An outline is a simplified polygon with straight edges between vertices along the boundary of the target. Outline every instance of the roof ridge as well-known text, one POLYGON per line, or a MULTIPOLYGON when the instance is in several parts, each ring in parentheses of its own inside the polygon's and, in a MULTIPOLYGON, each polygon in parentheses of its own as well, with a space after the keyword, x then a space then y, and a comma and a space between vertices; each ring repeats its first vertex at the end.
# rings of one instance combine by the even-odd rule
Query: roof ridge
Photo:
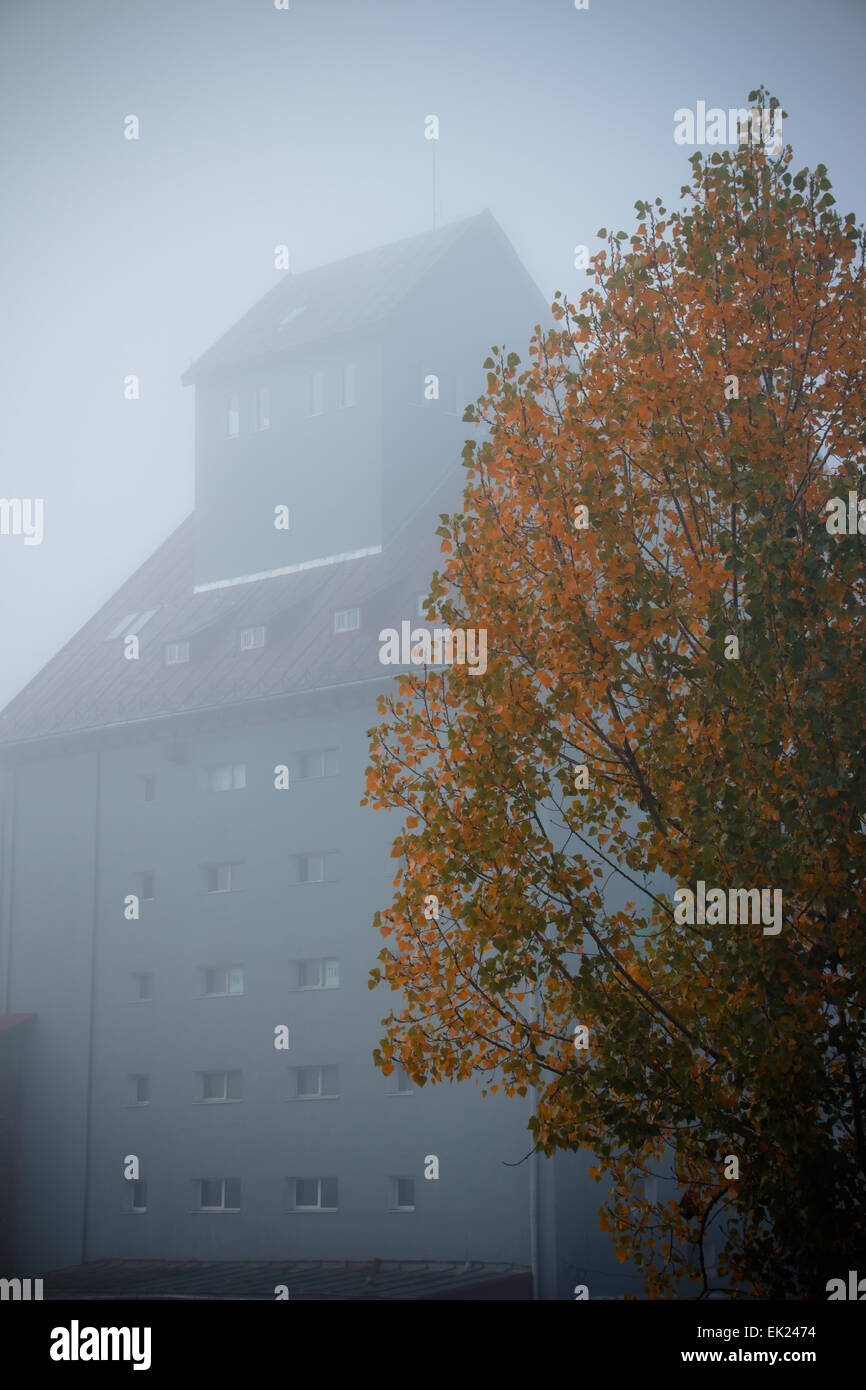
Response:
MULTIPOLYGON (((322 270, 331 270, 362 258, 379 252, 393 250, 427 238, 431 240, 462 228, 468 230, 470 224, 479 222, 485 216, 494 220, 489 208, 484 208, 481 212, 432 228, 390 241, 374 245, 331 261, 324 261, 299 272, 287 272, 287 276, 299 279, 322 270)), ((278 283, 284 284, 286 277, 278 283)), ((265 297, 273 291, 267 291, 265 297)))
MULTIPOLYGON (((258 328, 260 337, 272 337, 278 325, 263 323, 268 304, 286 311, 299 306, 290 302, 303 296, 305 285, 324 296, 326 310, 334 307, 327 303, 326 279, 350 275, 354 271, 362 272, 366 262, 372 271, 367 280, 375 283, 377 263, 383 256, 418 255, 426 242, 436 252, 424 267, 415 267, 407 286, 398 292, 396 303, 401 302, 410 287, 432 268, 473 227, 484 225, 498 227, 489 208, 485 208, 479 213, 393 241, 375 245, 336 260, 323 262, 300 272, 287 272, 206 348, 193 359, 180 377, 184 386, 203 373, 226 368, 232 358, 226 358, 227 345, 235 341, 234 357, 241 357, 250 350, 243 342, 245 333, 258 328), (242 348, 238 351, 237 340, 241 340, 242 348)), ((256 350, 265 357, 297 346, 297 336, 287 334, 280 344, 270 341, 256 350)), ((357 331, 357 322, 347 329, 327 320, 317 338, 327 340, 338 332, 357 331)), ((367 307, 366 323, 378 322, 394 309, 393 302, 371 318, 367 307)), ((305 332, 310 321, 308 315, 299 315, 297 321, 302 332, 301 341, 310 341, 305 332)))

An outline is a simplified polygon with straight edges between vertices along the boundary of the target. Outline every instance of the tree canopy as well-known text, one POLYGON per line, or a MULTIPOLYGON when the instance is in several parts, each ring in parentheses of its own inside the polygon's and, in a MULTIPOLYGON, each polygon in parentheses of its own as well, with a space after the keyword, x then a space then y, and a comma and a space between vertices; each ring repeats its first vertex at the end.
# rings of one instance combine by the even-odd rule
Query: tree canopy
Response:
MULTIPOLYGON (((456 663, 402 673, 372 734, 365 803, 405 809, 392 902, 374 921, 386 941, 369 981, 401 992, 374 1057, 385 1073, 398 1061, 417 1082, 483 1075, 485 1089, 539 1093, 532 1140, 542 1152, 588 1147, 611 1182, 599 1217, 621 1256, 636 1259, 650 1297, 723 1286, 742 1296, 825 1296, 824 1284, 866 1253, 864 990, 866 839, 864 592, 866 537, 856 529, 857 497, 865 497, 864 232, 835 211, 825 166, 792 174, 790 146, 773 155, 753 135, 732 150, 694 156, 680 211, 638 200, 633 234, 605 232, 578 306, 557 294, 554 329, 534 333, 527 361, 496 347, 487 362, 487 390, 465 416, 485 427, 466 447, 463 512, 441 518, 443 568, 433 576, 427 610, 445 625, 487 629, 486 674, 456 663), (711 908, 712 890, 762 890, 781 904, 779 922, 711 908), (704 1238, 710 1228, 724 1241, 715 1276, 706 1266, 704 1238), (855 533, 832 526, 827 503, 842 498, 855 533), (646 1177, 675 1177, 675 1195, 652 1196, 646 1177), (688 891, 708 901, 705 913, 677 911, 688 891)), ((778 107, 761 89, 749 99, 778 107)))

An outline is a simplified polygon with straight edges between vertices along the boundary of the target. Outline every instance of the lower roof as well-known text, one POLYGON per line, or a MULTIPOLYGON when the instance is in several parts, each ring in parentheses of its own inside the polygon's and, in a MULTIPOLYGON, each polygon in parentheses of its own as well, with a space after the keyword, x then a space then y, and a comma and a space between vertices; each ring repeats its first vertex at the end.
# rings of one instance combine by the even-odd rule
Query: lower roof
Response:
POLYGON ((396 673, 379 662, 378 631, 410 619, 419 624, 418 595, 427 590, 432 570, 444 567, 436 528, 455 491, 454 469, 423 506, 382 551, 314 568, 201 592, 195 592, 195 514, 191 514, 115 594, 0 713, 0 747, 101 730, 358 683, 396 673), (334 632, 334 612, 357 607, 362 611, 360 629, 334 632), (263 647, 240 651, 240 628, 264 625, 267 639, 263 647), (167 666, 163 657, 166 644, 190 641, 191 660, 167 666), (138 627, 139 659, 124 658, 124 634, 138 627))
POLYGON ((469 1299, 511 1300, 532 1298, 529 1267, 505 1263, 470 1261, 374 1261, 297 1261, 275 1262, 227 1261, 213 1262, 104 1260, 45 1274, 43 1294, 46 1300, 204 1299, 209 1300, 275 1300, 275 1287, 282 1285, 288 1289, 290 1300, 390 1300, 469 1299))

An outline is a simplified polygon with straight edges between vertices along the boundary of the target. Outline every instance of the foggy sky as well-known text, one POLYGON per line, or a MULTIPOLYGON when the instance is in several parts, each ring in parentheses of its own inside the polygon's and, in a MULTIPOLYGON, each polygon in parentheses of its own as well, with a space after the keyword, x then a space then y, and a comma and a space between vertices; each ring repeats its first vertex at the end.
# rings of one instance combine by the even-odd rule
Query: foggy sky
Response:
POLYGON ((273 245, 287 242, 295 272, 427 229, 433 224, 432 143, 424 140, 424 116, 437 114, 438 225, 490 208, 548 300, 558 288, 574 299, 588 279, 572 265, 576 242, 597 250, 597 228, 633 229, 635 199, 661 197, 675 207, 693 150, 673 143, 673 110, 684 105, 740 106, 761 82, 782 101, 796 168, 826 162, 839 210, 863 216, 866 5, 860 0, 592 0, 584 13, 565 0, 296 0, 288 12, 274 10, 272 0, 39 0, 2 0, 0 10, 0 157, 2 178, 0 496, 45 498, 45 538, 39 547, 0 535, 0 704, 5 704, 186 515, 193 505, 193 390, 180 386, 180 373, 277 281, 273 245), (124 401, 123 377, 140 375, 142 400, 124 401), (133 113, 142 122, 139 142, 123 139, 123 119, 133 113))

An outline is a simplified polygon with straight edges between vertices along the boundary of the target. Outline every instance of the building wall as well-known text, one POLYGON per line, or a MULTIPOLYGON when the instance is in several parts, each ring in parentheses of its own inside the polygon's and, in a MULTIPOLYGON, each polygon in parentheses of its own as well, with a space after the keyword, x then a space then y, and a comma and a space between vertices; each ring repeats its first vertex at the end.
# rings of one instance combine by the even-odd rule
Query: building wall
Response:
POLYGON ((381 544, 382 389, 380 344, 364 337, 314 350, 302 356, 203 382, 196 387, 196 584, 246 576, 381 544), (340 370, 348 363, 355 366, 355 405, 339 408, 340 370), (255 429, 256 390, 266 386, 270 394, 270 426, 261 432, 255 429), (324 373, 323 413, 309 415, 309 379, 312 372, 324 373), (235 438, 226 435, 227 402, 235 392, 239 398, 239 432, 235 438), (293 522, 289 531, 274 529, 274 506, 289 505, 293 522))
POLYGON ((575 1301, 575 1286, 585 1285, 589 1300, 622 1298, 627 1292, 640 1293, 638 1271, 630 1260, 619 1262, 614 1255, 610 1239, 599 1227, 599 1210, 610 1187, 609 1179, 598 1183, 588 1177, 589 1165, 599 1162, 590 1152, 559 1152, 542 1165, 540 1188, 541 1210, 540 1297, 545 1300, 575 1301))
POLYGON ((360 807, 373 697, 366 706, 269 724, 202 731, 190 737, 109 748, 102 751, 89 1202, 86 1244, 82 1242, 90 940, 97 754, 29 763, 20 769, 15 886, 16 922, 10 1008, 38 1012, 39 1049, 23 1131, 24 1188, 19 1257, 27 1267, 54 1268, 85 1258, 448 1258, 529 1263, 527 1167, 508 1167, 527 1152, 528 1101, 481 1095, 473 1082, 396 1092, 370 1059, 392 996, 365 983, 382 939, 371 928, 372 912, 391 901, 393 816, 360 807), (274 769, 299 749, 339 746, 339 775, 274 790, 274 769), (336 1214, 288 1212, 287 1177, 337 1176, 340 1208, 336 1214), (340 1098, 335 1100, 288 1100, 289 1066, 338 1064, 340 1098), (241 1209, 237 1214, 195 1212, 193 1178, 240 1177, 241 1209), (195 1072, 222 1068, 243 1072, 243 1100, 233 1104, 196 1104, 195 1072), (317 956, 340 958, 340 988, 320 991, 293 990, 290 960, 317 956), (338 850, 334 882, 292 884, 290 853, 338 850), (238 997, 202 997, 202 966, 243 964, 246 992, 238 997), (200 865, 223 860, 243 860, 240 892, 205 894, 200 865), (227 762, 245 762, 247 786, 231 793, 208 790, 207 767, 227 762), (146 1213, 132 1213, 122 1165, 135 1154, 148 1187, 146 1213), (140 921, 125 921, 123 904, 143 869, 154 873, 154 900, 142 903, 140 921), (389 1176, 414 1176, 416 1211, 387 1211, 389 1176), (150 1105, 130 1105, 129 1076, 150 1076, 150 1105), (132 1001, 131 973, 152 974, 152 1000, 132 1001), (285 1022, 290 1030, 290 1052, 274 1050, 274 1027, 285 1022), (424 1180, 424 1159, 431 1153, 440 1159, 439 1181, 424 1180), (142 799, 145 775, 155 777, 155 800, 142 799))
POLYGON ((19 769, 14 796, 7 776, 10 833, 5 868, 8 890, 4 897, 5 1012, 36 1012, 23 1091, 16 1252, 16 1268, 27 1274, 46 1265, 61 1266, 81 1259, 84 1203, 94 891, 96 762, 92 753, 28 762, 19 769))
POLYGON ((550 321, 549 308, 492 218, 467 232, 427 272, 379 331, 320 345, 256 369, 240 363, 236 371, 200 380, 196 386, 196 583, 262 573, 285 566, 383 544, 427 497, 445 473, 459 465, 464 442, 478 432, 461 420, 466 405, 486 387, 483 364, 494 344, 518 352, 525 362, 534 324, 550 321), (340 373, 345 364, 355 365, 355 405, 340 409, 340 373), (256 390, 266 386, 270 393, 270 426, 261 432, 255 429, 256 390), (323 413, 309 415, 309 377, 324 373, 323 413), (226 437, 227 405, 233 393, 240 399, 238 437, 226 437), (273 507, 283 502, 292 508, 292 531, 274 530, 273 507), (425 378, 438 377, 438 400, 425 396, 425 378))
MULTIPOLYGON (((317 712, 201 724, 186 734, 165 730, 58 755, 38 752, 18 762, 12 836, 5 836, 4 927, 12 929, 0 963, 7 976, 6 1012, 36 1012, 34 1053, 22 1124, 22 1180, 18 1260, 25 1273, 101 1258, 224 1259, 464 1259, 530 1263, 528 1099, 486 1096, 471 1082, 398 1092, 370 1060, 394 996, 366 986, 381 940, 370 927, 374 911, 392 900, 394 815, 359 807, 375 704, 369 693, 350 708, 321 702, 317 712), (337 775, 274 789, 274 767, 318 746, 339 748, 337 775), (290 1212, 287 1178, 337 1177, 338 1212, 290 1212), (290 1066, 338 1065, 338 1099, 289 1099, 290 1066), (305 992, 294 988, 290 961, 312 957, 340 958, 340 988, 305 992), (220 1069, 242 1072, 242 1100, 223 1104, 197 1104, 196 1073, 220 1069), (194 1179, 240 1178, 239 1212, 197 1212, 194 1179), (204 967, 243 965, 245 992, 227 997, 203 997, 204 967), (336 855, 324 883, 294 883, 290 857, 329 851, 336 855), (243 762, 247 785, 225 793, 209 790, 208 767, 243 762), (236 892, 207 894, 204 865, 235 862, 236 892), (144 872, 154 875, 154 900, 141 903, 139 921, 126 920, 123 905, 144 872), (124 1162, 134 1155, 147 1188, 147 1211, 132 1212, 124 1162), (415 1211, 388 1211, 391 1177, 414 1178, 415 1211), (132 1104, 131 1076, 149 1077, 150 1101, 132 1104), (133 978, 152 976, 152 998, 134 1000, 133 978), (274 1049, 274 1028, 290 1028, 289 1052, 274 1049), (425 1156, 439 1158, 439 1180, 424 1180, 425 1156), (154 778, 155 799, 144 799, 145 778, 154 778)), ((502 237, 482 229, 462 241, 409 297, 382 336, 333 344, 261 369, 244 368, 196 386, 196 583, 231 579, 385 543, 459 459, 464 439, 478 434, 460 416, 484 387, 483 361, 494 341, 524 355, 533 324, 544 318, 545 304, 502 237), (355 365, 355 405, 339 408, 340 370, 355 365), (308 414, 309 376, 324 372, 323 413, 308 414), (268 429, 254 429, 257 388, 270 390, 268 429), (228 396, 239 396, 238 437, 225 434, 228 396), (282 502, 292 509, 291 531, 275 530, 272 509, 282 502), (439 376, 439 401, 424 401, 424 376, 439 376)), ((553 1162, 538 1160, 542 1296, 561 1297, 572 1244, 585 1249, 584 1217, 595 1215, 599 1192, 577 1167, 562 1190, 566 1223, 562 1236, 553 1162)), ((415 589, 388 622, 417 616, 415 589)))
MULTIPOLYGON (((419 505, 443 475, 460 464, 464 442, 483 438, 480 428, 462 419, 466 406, 486 390, 487 373, 483 365, 494 345, 518 352, 525 365, 533 329, 537 322, 552 322, 548 306, 498 228, 480 225, 461 239, 404 300, 383 345, 384 436, 383 507, 385 535, 390 535, 409 511, 419 505), (439 399, 425 399, 425 380, 437 376, 439 399)), ((459 492, 454 504, 459 511, 459 492)))
POLYGON ((32 1018, 18 1021, 0 1031, 0 1268, 11 1273, 15 1265, 15 1229, 18 1207, 21 1131, 21 1115, 24 1091, 23 1080, 25 1069, 29 1070, 29 1047, 32 1037, 32 1018))

